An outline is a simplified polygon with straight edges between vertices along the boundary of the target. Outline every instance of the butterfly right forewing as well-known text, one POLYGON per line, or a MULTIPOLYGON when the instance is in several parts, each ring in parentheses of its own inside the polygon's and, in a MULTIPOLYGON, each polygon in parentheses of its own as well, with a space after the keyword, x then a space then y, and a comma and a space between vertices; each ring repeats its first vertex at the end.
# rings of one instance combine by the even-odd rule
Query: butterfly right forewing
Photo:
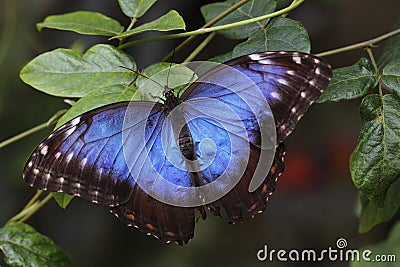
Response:
POLYGON ((259 87, 263 93, 274 115, 277 133, 277 143, 282 142, 294 129, 301 118, 309 108, 319 97, 330 81, 332 74, 330 65, 324 60, 318 57, 308 54, 297 52, 283 52, 268 52, 244 56, 229 62, 227 64, 248 73, 251 78, 259 87))

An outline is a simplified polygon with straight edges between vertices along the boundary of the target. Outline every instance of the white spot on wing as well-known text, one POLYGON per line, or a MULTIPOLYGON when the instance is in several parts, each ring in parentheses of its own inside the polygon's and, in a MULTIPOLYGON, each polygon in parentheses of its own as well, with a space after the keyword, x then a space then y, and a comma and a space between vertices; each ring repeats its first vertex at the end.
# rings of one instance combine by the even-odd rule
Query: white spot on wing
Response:
POLYGON ((98 191, 94 191, 95 199, 92 200, 92 202, 97 204, 98 203, 98 199, 97 201, 99 192, 98 191))
POLYGON ((39 169, 36 168, 34 169, 33 170, 34 175, 37 175, 39 173, 39 169))
POLYGON ((44 157, 48 152, 48 146, 46 145, 42 147, 40 151, 40 152, 44 157))
POLYGON ((75 126, 71 128, 65 132, 65 135, 69 136, 71 134, 76 130, 76 126, 75 126))
POLYGON ((287 85, 288 85, 288 82, 284 79, 279 79, 277 80, 280 84, 287 85))
POLYGON ((55 159, 57 159, 61 156, 61 152, 58 152, 54 155, 55 159))
POLYGON ((270 60, 268 59, 262 59, 264 60, 260 60, 257 62, 261 64, 270 65, 274 63, 270 60))
POLYGON ((280 100, 280 96, 279 93, 275 92, 271 92, 270 95, 275 99, 280 100))
POLYGON ((31 160, 28 164, 28 167, 31 168, 33 164, 31 160))
POLYGON ((65 179, 62 177, 59 178, 59 183, 62 185, 64 183, 65 179))
POLYGON ((286 73, 291 76, 295 75, 295 72, 292 70, 288 70, 286 73))
POLYGON ((294 106, 291 110, 292 113, 295 113, 296 112, 296 108, 294 106))
POLYGON ((79 189, 80 191, 81 184, 78 182, 76 183, 75 184, 76 189, 77 189, 75 194, 73 195, 80 196, 79 189))
POLYGON ((68 154, 66 160, 67 163, 69 163, 72 158, 74 154, 73 152, 72 152, 68 154))
POLYGON ((321 73, 319 68, 316 68, 315 70, 315 74, 320 75, 321 73))
POLYGON ((74 118, 71 122, 71 125, 76 125, 80 122, 80 118, 82 117, 78 117, 74 118))
POLYGON ((263 57, 258 54, 252 54, 247 56, 252 60, 253 60, 257 61, 263 58, 263 57))
POLYGON ((300 95, 303 99, 304 98, 306 97, 306 93, 305 92, 301 92, 300 95))
POLYGON ((301 64, 301 58, 298 56, 293 56, 292 59, 296 64, 301 64))
POLYGON ((46 180, 48 180, 52 177, 51 176, 50 173, 46 174, 46 180))
POLYGON ((316 83, 315 80, 310 80, 309 83, 310 85, 315 86, 316 83))
POLYGON ((84 168, 87 162, 87 158, 83 158, 80 163, 82 168, 84 168))

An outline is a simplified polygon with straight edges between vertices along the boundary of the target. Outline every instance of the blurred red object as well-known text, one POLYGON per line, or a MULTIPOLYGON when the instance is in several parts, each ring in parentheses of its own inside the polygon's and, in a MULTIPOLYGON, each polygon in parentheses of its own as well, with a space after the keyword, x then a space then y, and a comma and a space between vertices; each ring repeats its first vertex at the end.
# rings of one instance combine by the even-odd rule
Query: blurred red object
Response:
POLYGON ((311 153, 305 149, 301 147, 291 148, 289 152, 285 155, 285 170, 281 177, 279 178, 278 185, 279 188, 284 188, 287 190, 304 190, 311 189, 318 185, 321 174, 319 163, 311 153))

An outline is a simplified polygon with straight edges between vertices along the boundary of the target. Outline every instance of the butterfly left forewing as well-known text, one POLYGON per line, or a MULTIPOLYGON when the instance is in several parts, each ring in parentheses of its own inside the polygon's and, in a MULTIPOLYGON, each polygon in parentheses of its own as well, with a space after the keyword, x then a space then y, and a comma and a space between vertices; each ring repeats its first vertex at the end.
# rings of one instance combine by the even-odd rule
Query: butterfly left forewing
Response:
MULTIPOLYGON (((134 110, 130 109, 131 116, 138 118, 136 124, 130 127, 123 124, 127 111, 129 102, 120 102, 93 110, 73 119, 56 130, 38 145, 26 163, 23 174, 25 182, 37 189, 65 193, 82 197, 84 199, 107 206, 114 206, 126 202, 130 196, 135 182, 126 163, 123 148, 123 135, 135 131, 136 127, 146 123, 147 119, 141 116, 142 110, 148 110, 150 106, 138 104, 134 110)), ((153 115, 155 121, 158 113, 153 115)))

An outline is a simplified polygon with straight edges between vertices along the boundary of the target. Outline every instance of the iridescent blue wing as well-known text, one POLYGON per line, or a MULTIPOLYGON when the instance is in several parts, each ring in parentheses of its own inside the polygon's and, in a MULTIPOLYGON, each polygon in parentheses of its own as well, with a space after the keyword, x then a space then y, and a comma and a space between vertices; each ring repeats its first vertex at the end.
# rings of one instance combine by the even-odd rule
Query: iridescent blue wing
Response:
MULTIPOLYGON (((327 86, 331 77, 331 67, 325 60, 306 53, 281 51, 279 52, 267 52, 247 55, 229 61, 224 64, 233 68, 247 77, 259 87, 274 116, 277 134, 277 143, 284 141, 289 134, 293 131, 300 119, 327 86)), ((185 91, 180 99, 185 100, 207 97, 228 103, 241 116, 244 121, 251 121, 252 119, 247 107, 240 106, 236 107, 237 93, 247 94, 241 90, 247 90, 246 85, 237 85, 237 75, 226 75, 233 72, 222 66, 208 72, 199 79, 201 81, 210 81, 207 83, 194 83, 192 87, 185 91), (230 84, 234 85, 234 89, 210 84, 210 82, 217 83, 221 83, 222 80, 224 84, 230 84)), ((242 78, 240 82, 245 82, 242 78)))
POLYGON ((65 193, 82 197, 82 198, 108 206, 116 205, 126 202, 132 190, 133 182, 130 176, 121 152, 122 140, 122 124, 127 105, 125 102, 102 107, 79 116, 57 129, 38 145, 26 163, 23 176, 26 183, 38 189, 65 193))
POLYGON ((266 52, 241 57, 225 63, 230 67, 219 66, 205 74, 189 88, 184 93, 181 98, 187 106, 191 102, 191 108, 185 110, 189 113, 197 113, 187 118, 198 117, 188 123, 199 159, 202 153, 197 145, 205 138, 211 138, 217 145, 218 149, 216 159, 210 166, 202 171, 203 183, 209 183, 213 181, 219 184, 215 179, 225 171, 230 176, 236 176, 239 170, 234 168, 230 169, 225 168, 233 156, 246 161, 246 166, 240 167, 245 171, 242 175, 239 183, 224 197, 207 205, 214 214, 219 215, 220 206, 226 210, 230 223, 242 222, 242 209, 246 209, 253 215, 264 210, 269 195, 274 191, 276 179, 284 169, 283 161, 284 147, 280 145, 293 130, 300 119, 327 86, 331 77, 331 69, 328 63, 317 57, 307 54, 296 52, 266 52), (240 139, 235 142, 235 149, 229 146, 228 137, 236 136, 232 131, 223 129, 215 121, 223 123, 223 119, 228 124, 238 125, 241 121, 246 131, 248 140, 240 139), (268 160, 259 158, 264 154, 269 145, 261 144, 261 141, 269 138, 277 143, 274 160, 269 174, 268 160), (268 169, 264 171, 262 183, 258 182, 255 192, 249 192, 249 188, 255 175, 258 163, 267 165, 268 169), (276 139, 272 136, 262 134, 260 129, 268 122, 269 112, 272 112, 276 129, 276 139), (233 117, 231 113, 218 110, 212 100, 216 100, 228 106, 237 117, 233 117), (208 115, 199 118, 196 106, 208 115), (249 154, 241 153, 248 145, 250 147, 249 154), (250 81, 239 78, 240 74, 245 75, 250 81), (206 101, 210 103, 208 107, 201 103, 206 101), (260 94, 252 83, 260 90, 260 94), (264 106, 266 101, 269 107, 264 106), (227 142, 221 142, 221 138, 227 142))
MULTIPOLYGON (((149 234, 158 237, 166 242, 175 241, 179 243, 186 242, 192 238, 194 229, 194 209, 175 207, 161 202, 151 197, 139 186, 138 181, 153 184, 157 179, 156 173, 160 173, 164 178, 177 185, 192 186, 188 172, 174 167, 168 160, 162 149, 161 138, 161 131, 166 115, 161 104, 150 102, 122 102, 102 107, 88 112, 74 119, 60 127, 43 140, 33 152, 26 164, 23 175, 25 182, 36 189, 60 192, 77 196, 102 205, 111 207, 111 211, 125 224, 136 227, 149 234)), ((161 189, 160 194, 165 194, 171 197, 180 197, 176 192, 161 189)), ((169 157, 175 157, 176 153, 170 152, 169 157)), ((204 218, 204 209, 198 208, 202 213, 204 218)), ((175 152, 177 147, 172 145, 175 152)))

